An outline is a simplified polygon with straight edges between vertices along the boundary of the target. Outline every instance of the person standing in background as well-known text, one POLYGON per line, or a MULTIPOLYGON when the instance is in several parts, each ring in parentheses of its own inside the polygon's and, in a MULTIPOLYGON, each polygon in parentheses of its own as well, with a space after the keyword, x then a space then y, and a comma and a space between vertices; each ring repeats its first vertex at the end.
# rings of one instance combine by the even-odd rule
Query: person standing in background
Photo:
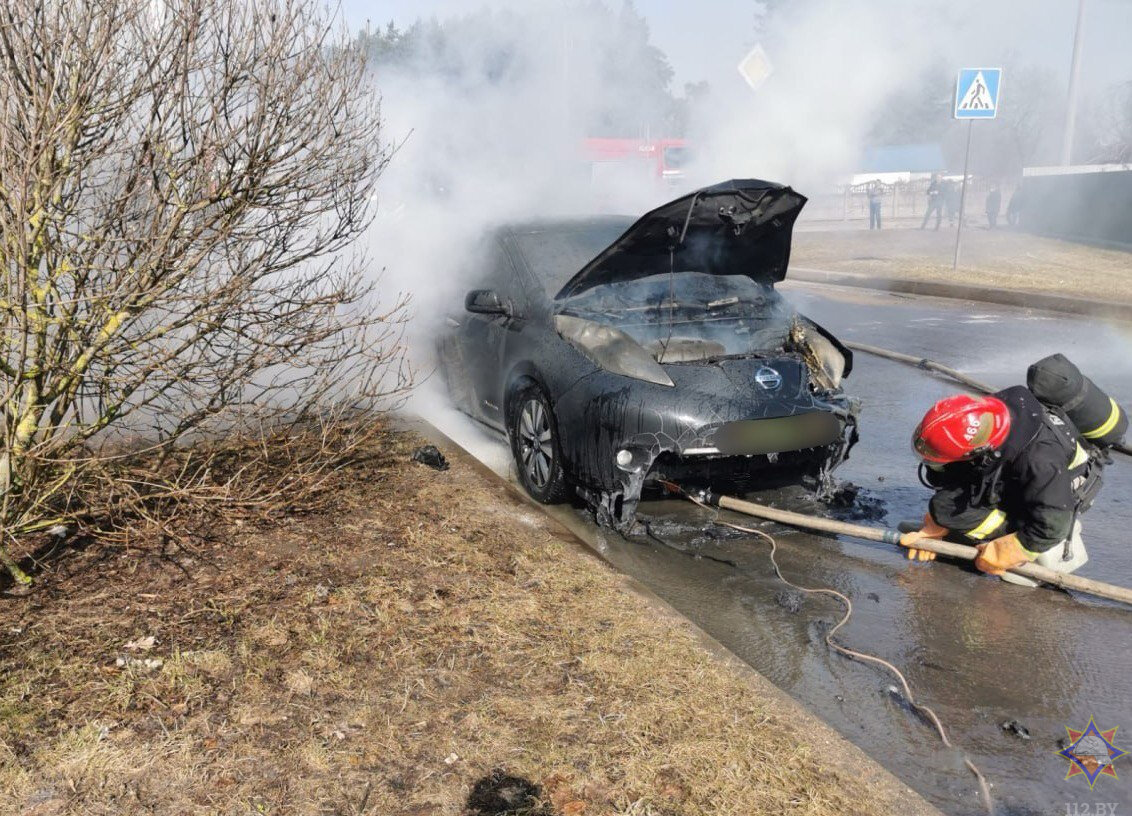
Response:
POLYGON ((985 206, 989 228, 996 229, 998 215, 1001 207, 1001 193, 998 184, 992 184, 987 196, 985 206))
POLYGON ((883 188, 881 183, 878 179, 870 185, 868 192, 869 216, 869 229, 881 229, 881 214, 883 199, 883 188))
POLYGON ((926 192, 928 200, 927 208, 920 229, 925 229, 932 214, 935 213, 935 230, 939 230, 942 216, 943 196, 943 186, 938 173, 932 175, 930 184, 926 192))

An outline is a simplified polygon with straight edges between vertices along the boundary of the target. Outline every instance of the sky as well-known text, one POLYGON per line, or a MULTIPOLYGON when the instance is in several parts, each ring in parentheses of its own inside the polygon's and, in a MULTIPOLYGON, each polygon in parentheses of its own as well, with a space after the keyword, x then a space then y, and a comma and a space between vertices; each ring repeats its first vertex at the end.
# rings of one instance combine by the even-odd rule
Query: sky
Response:
MULTIPOLYGON (((654 43, 668 55, 676 74, 676 91, 686 82, 706 80, 712 83, 735 81, 737 63, 756 42, 757 0, 703 0, 694 4, 685 0, 634 0, 637 9, 649 22, 654 43)), ((968 4, 961 13, 969 19, 956 20, 956 28, 965 32, 951 50, 957 69, 965 65, 1002 66, 1008 71, 1012 59, 1053 68, 1062 78, 1068 74, 1077 9, 1077 1, 1031 2, 1024 0, 988 0, 973 14, 968 4)), ((1087 0, 1083 37, 1082 82, 1085 87, 1097 87, 1132 79, 1132 50, 1127 43, 1132 31, 1132 0, 1087 0)), ((477 10, 485 5, 502 6, 507 0, 341 0, 342 13, 351 29, 364 27, 367 20, 381 26, 391 19, 402 27, 421 17, 442 17, 477 10)), ((920 5, 937 9, 947 3, 908 0, 908 7, 920 5)), ((620 0, 607 0, 613 6, 620 0)))

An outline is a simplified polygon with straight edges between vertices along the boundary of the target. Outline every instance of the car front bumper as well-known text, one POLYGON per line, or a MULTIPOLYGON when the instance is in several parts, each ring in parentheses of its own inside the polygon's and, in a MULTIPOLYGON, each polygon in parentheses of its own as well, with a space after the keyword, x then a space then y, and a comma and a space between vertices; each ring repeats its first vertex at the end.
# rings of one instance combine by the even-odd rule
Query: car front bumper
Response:
POLYGON ((599 371, 585 377, 558 398, 556 407, 562 451, 572 479, 605 523, 620 527, 631 524, 646 479, 675 474, 757 473, 797 466, 827 473, 843 461, 856 438, 856 403, 841 393, 817 395, 810 392, 799 361, 777 360, 774 367, 787 372, 780 393, 768 393, 755 384, 753 372, 767 361, 727 361, 747 365, 667 367, 678 386, 670 388, 599 371))

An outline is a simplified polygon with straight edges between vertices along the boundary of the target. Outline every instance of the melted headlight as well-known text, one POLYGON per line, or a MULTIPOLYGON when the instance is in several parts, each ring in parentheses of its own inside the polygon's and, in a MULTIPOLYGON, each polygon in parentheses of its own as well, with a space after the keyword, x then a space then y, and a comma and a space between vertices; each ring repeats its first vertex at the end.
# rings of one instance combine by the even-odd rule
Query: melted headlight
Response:
POLYGON ((559 334, 598 366, 613 373, 665 386, 672 387, 674 383, 656 360, 630 336, 616 328, 580 318, 564 315, 555 315, 555 327, 559 334))
POLYGON ((835 390, 839 388, 843 378, 846 366, 846 358, 837 346, 820 332, 805 324, 802 320, 796 319, 790 331, 789 345, 801 353, 814 383, 823 390, 835 390))
POLYGON ((830 341, 826 337, 815 331, 807 333, 807 340, 815 352, 822 368, 828 378, 832 389, 839 388, 843 378, 846 363, 845 358, 841 351, 830 341))

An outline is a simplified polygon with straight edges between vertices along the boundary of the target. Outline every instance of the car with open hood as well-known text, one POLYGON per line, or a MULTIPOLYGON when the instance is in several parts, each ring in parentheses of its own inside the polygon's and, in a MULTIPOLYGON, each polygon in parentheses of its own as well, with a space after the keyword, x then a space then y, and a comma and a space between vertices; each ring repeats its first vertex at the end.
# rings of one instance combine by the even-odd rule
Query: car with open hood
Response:
POLYGON ((612 216, 552 219, 507 224, 492 230, 472 260, 463 309, 449 313, 437 350, 456 407, 508 436, 521 484, 536 499, 549 504, 580 493, 602 521, 622 528, 632 522, 643 487, 655 480, 777 479, 784 473, 825 483, 856 440, 856 403, 843 392, 842 382, 852 369, 852 353, 823 328, 796 312, 774 286, 786 277, 793 225, 807 199, 788 187, 760 180, 732 180, 685 195, 637 218, 612 216))

